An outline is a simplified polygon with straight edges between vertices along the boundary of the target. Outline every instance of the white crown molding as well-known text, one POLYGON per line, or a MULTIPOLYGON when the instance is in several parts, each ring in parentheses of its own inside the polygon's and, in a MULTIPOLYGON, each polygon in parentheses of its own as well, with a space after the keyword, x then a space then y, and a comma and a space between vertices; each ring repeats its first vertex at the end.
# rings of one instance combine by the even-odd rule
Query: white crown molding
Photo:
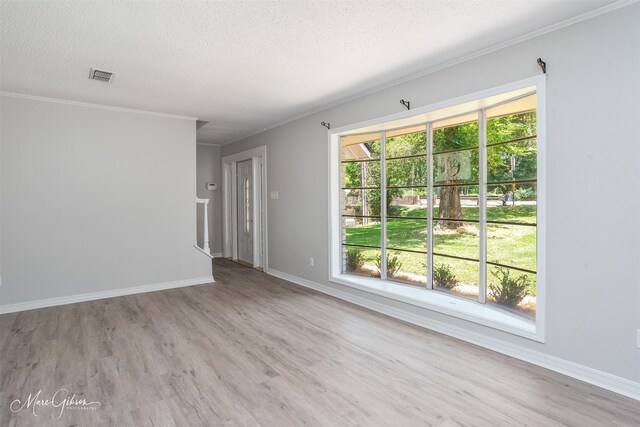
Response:
POLYGON ((196 145, 208 146, 215 147, 221 147, 221 145, 220 144, 212 143, 201 142, 197 142, 196 145))
POLYGON ((636 382, 566 360, 481 334, 424 316, 361 297, 354 294, 314 282, 276 270, 269 268, 264 271, 270 275, 323 293, 398 319, 459 339, 562 374, 640 401, 640 383, 636 382))
POLYGON ((69 105, 79 106, 91 108, 95 108, 114 111, 131 113, 155 116, 167 118, 179 119, 192 121, 196 121, 197 118, 185 116, 161 113, 141 110, 96 104, 53 98, 17 93, 0 91, 0 96, 4 96, 25 99, 38 101, 51 102, 69 105))
POLYGON ((274 124, 251 132, 245 135, 226 142, 222 142, 221 145, 228 145, 254 136, 294 121, 329 109, 334 107, 392 87, 436 72, 505 48, 543 35, 580 22, 599 16, 629 5, 636 3, 640 0, 618 0, 618 1, 548 26, 477 51, 427 68, 415 73, 395 79, 369 89, 307 111, 274 124))
POLYGON ((209 283, 214 283, 213 275, 195 278, 131 287, 111 290, 66 296, 5 305, 0 305, 0 314, 10 313, 42 308, 69 304, 122 296, 176 288, 209 283))

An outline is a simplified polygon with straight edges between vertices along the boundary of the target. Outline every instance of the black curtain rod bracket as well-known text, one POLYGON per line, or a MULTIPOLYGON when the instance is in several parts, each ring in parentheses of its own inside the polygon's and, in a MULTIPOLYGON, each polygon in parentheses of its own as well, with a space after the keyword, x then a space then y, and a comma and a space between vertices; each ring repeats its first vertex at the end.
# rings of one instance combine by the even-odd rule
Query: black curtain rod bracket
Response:
POLYGON ((408 109, 406 110, 410 110, 410 101, 406 101, 403 99, 401 99, 400 102, 403 105, 408 109))
POLYGON ((541 68, 543 73, 546 74, 546 62, 541 59, 542 58, 537 58, 537 63, 540 67, 541 68))
POLYGON ((321 125, 325 127, 329 130, 330 130, 330 123, 326 122, 322 121, 324 122, 321 122, 321 125))

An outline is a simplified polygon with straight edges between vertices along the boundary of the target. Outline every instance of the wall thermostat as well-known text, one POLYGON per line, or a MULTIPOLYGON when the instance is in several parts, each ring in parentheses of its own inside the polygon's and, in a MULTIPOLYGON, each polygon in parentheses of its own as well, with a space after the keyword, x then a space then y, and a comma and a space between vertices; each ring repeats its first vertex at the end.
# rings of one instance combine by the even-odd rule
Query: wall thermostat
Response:
POLYGON ((206 189, 209 190, 217 190, 217 184, 215 183, 207 183, 206 185, 206 189))

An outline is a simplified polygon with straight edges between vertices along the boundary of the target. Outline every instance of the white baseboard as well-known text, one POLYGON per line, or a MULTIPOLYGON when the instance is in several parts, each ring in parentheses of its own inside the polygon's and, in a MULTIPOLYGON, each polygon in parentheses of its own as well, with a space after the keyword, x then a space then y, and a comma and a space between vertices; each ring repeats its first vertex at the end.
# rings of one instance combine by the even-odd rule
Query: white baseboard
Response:
POLYGON ((173 281, 118 289, 59 297, 4 305, 0 305, 0 314, 16 312, 55 306, 121 296, 149 292, 215 282, 213 276, 205 276, 196 278, 173 281))
POLYGON ((346 301, 425 328, 516 358, 620 394, 640 401, 640 383, 635 382, 598 370, 536 351, 527 348, 471 331, 404 310, 384 304, 337 289, 269 268, 266 273, 302 286, 313 289, 346 301))
POLYGON ((213 258, 222 258, 224 256, 222 252, 212 253, 213 258))

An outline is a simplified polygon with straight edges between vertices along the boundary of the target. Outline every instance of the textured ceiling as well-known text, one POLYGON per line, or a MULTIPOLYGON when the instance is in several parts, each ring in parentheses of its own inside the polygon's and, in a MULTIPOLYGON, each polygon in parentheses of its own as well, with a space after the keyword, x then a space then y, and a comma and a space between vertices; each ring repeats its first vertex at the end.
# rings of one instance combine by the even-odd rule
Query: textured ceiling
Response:
POLYGON ((377 2, 372 1, 326 2, 297 1, 151 2, 15 2, 2 0, 1 5, 1 61, 0 88, 5 91, 197 117, 208 123, 197 130, 199 142, 224 144, 293 117, 375 87, 606 5, 613 1, 471 0, 377 2), (107 84, 87 79, 90 67, 116 72, 114 82, 107 84))

